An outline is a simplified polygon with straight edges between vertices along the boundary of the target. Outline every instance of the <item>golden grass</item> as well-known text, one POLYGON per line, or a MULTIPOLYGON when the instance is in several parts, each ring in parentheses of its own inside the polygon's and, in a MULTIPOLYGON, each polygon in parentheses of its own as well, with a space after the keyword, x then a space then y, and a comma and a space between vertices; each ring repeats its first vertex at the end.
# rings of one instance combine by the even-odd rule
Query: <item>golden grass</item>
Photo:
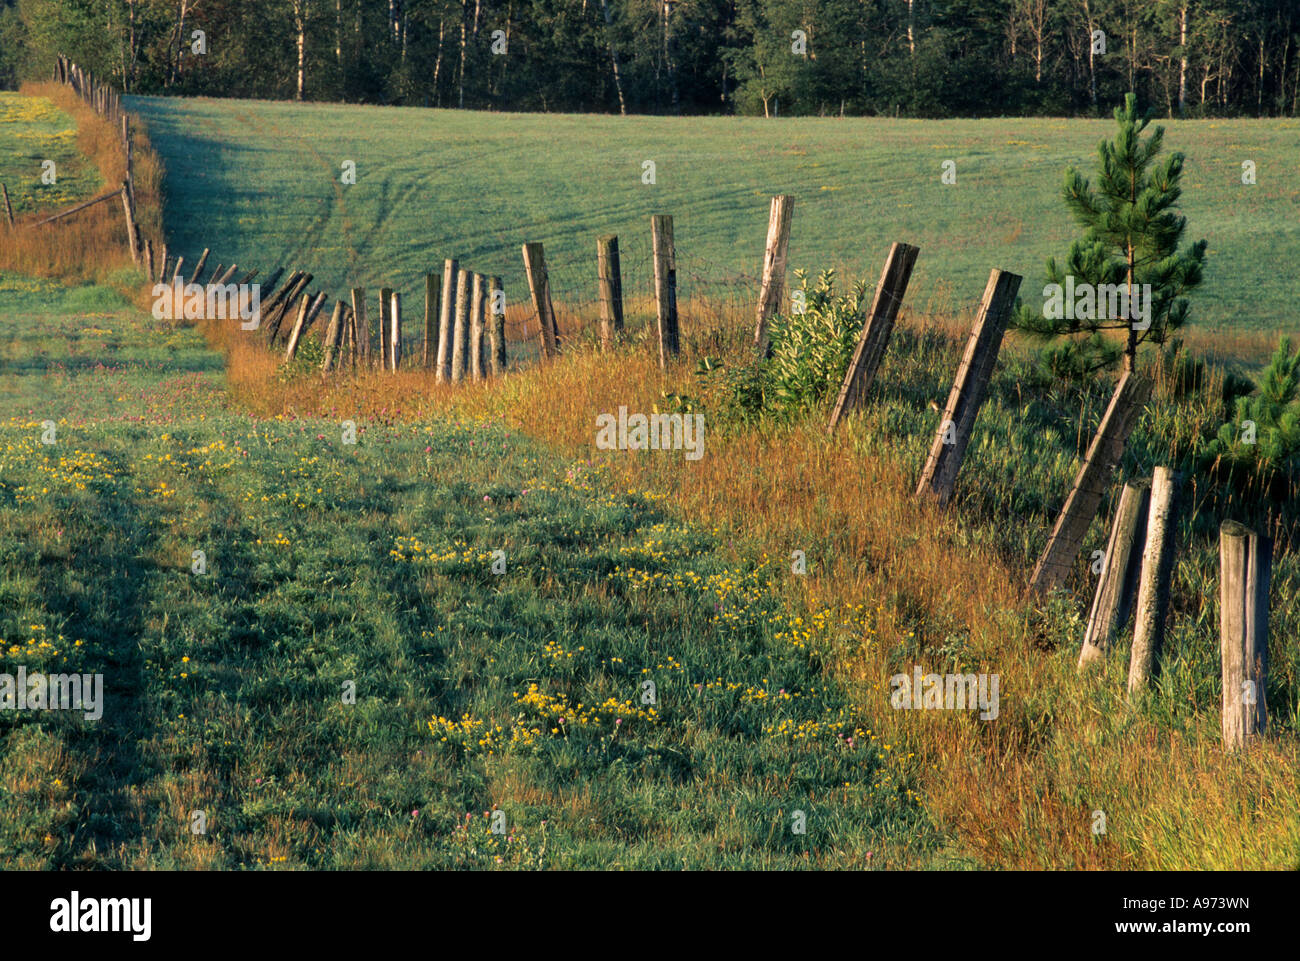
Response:
MULTIPOLYGON (((37 227, 31 225, 57 211, 31 212, 19 218, 0 246, 0 269, 32 276, 58 278, 70 283, 108 283, 114 273, 132 266, 122 203, 115 198, 80 211, 63 220, 37 227)), ((51 81, 24 84, 20 92, 27 96, 44 98, 72 117, 76 125, 78 149, 97 167, 105 185, 104 193, 123 183, 126 161, 119 128, 100 117, 66 85, 51 81)), ((162 235, 161 204, 162 166, 150 144, 146 133, 136 124, 133 157, 137 221, 143 238, 152 239, 157 249, 162 235)))
MULTIPOLYGON (((788 601, 807 610, 865 604, 878 610, 874 635, 844 640, 828 657, 827 670, 856 691, 885 742, 914 757, 926 810, 967 851, 990 866, 1013 868, 1173 868, 1294 867, 1300 859, 1300 799, 1292 789, 1300 774, 1296 744, 1272 738, 1243 757, 1225 757, 1218 744, 1218 718, 1201 718, 1191 731, 1170 734, 1125 705, 1116 666, 1081 680, 1074 672, 1074 652, 1042 650, 1035 642, 1026 570, 1013 570, 991 552, 967 545, 962 518, 915 502, 912 480, 889 458, 864 459, 853 452, 853 421, 835 442, 826 441, 819 418, 788 429, 708 434, 702 461, 653 452, 609 453, 619 484, 670 493, 680 517, 729 533, 736 551, 788 558, 793 549, 809 550, 809 576, 789 578, 788 601), (1001 674, 1001 713, 997 723, 984 723, 960 712, 900 712, 888 708, 888 681, 918 619, 929 625, 951 624, 969 632, 967 669, 1001 674), (1093 836, 1094 811, 1105 812, 1107 835, 1093 836)), ((585 350, 486 384, 438 385, 422 370, 306 377, 282 384, 272 376, 280 361, 232 323, 207 324, 206 333, 227 352, 229 383, 237 401, 258 413, 407 419, 435 415, 499 420, 578 459, 592 456, 596 413, 618 409, 650 411, 666 391, 698 393, 688 362, 663 375, 649 349, 625 349, 610 355, 585 350)), ((743 344, 747 318, 737 316, 731 344, 743 344)))

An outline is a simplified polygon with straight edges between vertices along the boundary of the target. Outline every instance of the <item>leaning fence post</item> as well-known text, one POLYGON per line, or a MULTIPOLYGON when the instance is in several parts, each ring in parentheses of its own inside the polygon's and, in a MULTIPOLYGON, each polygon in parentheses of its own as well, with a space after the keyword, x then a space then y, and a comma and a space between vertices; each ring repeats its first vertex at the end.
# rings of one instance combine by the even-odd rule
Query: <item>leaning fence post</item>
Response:
POLYGON ((454 326, 452 338, 451 381, 459 382, 464 379, 466 371, 466 355, 468 344, 472 276, 469 270, 462 268, 458 270, 454 326))
POLYGON ((671 215, 653 215, 652 220, 652 249, 654 264, 654 275, 661 368, 666 368, 670 358, 678 356, 680 349, 680 336, 677 303, 677 290, 675 245, 673 219, 671 215))
POLYGON ((957 475, 972 433, 976 417, 985 397, 1007 324, 1022 278, 996 268, 991 273, 966 348, 916 491, 917 496, 930 495, 941 505, 947 504, 954 493, 957 475))
POLYGON ((597 247, 598 291, 601 313, 601 336, 603 349, 609 350, 624 328, 620 257, 617 235, 609 235, 598 238, 597 247))
POLYGON ((492 276, 489 282, 491 313, 492 319, 490 329, 491 355, 491 370, 494 377, 505 373, 507 363, 507 353, 505 329, 505 299, 501 277, 492 276))
POLYGON ((1167 467, 1157 467, 1154 472, 1146 538, 1143 554, 1127 691, 1132 698, 1146 688, 1151 677, 1159 672, 1159 664, 1165 632, 1174 551, 1176 474, 1167 467))
POLYGON ((551 299, 548 274, 545 261, 543 245, 539 243, 523 244, 523 259, 535 311, 541 331, 541 352, 544 359, 549 360, 557 356, 559 349, 558 328, 551 299))
POLYGON ((765 247, 760 295, 757 310, 757 317, 754 341, 756 350, 761 356, 766 354, 768 348, 767 325, 771 317, 778 312, 784 287, 788 258, 788 249, 792 220, 794 197, 787 195, 778 195, 771 198, 768 229, 765 247))
POLYGON ((127 183, 123 181, 121 191, 128 237, 128 243, 134 265, 139 265, 139 237, 131 202, 131 198, 127 183))
POLYGON ((155 269, 154 250, 152 240, 147 239, 144 244, 145 268, 146 276, 151 284, 155 282, 155 269))
POLYGON ((1225 750, 1234 751, 1242 748, 1265 731, 1267 723, 1266 685, 1272 545, 1270 539, 1235 521, 1222 524, 1220 540, 1220 608, 1222 692, 1222 734, 1225 750))
POLYGON ((191 284, 198 284, 201 274, 206 263, 210 252, 209 248, 204 247, 196 267, 190 281, 191 284))
POLYGON ((343 319, 345 307, 343 301, 337 300, 328 326, 325 333, 324 342, 325 347, 322 368, 324 372, 329 372, 334 368, 343 332, 343 319))
POLYGON ((897 315, 920 248, 904 243, 897 242, 892 245, 874 294, 872 305, 844 379, 828 424, 827 433, 832 435, 842 420, 860 405, 875 377, 888 345, 897 315))
POLYGON ((1116 635, 1126 624, 1131 613, 1144 547, 1151 486, 1151 479, 1129 481, 1122 489, 1102 563, 1097 588, 1077 666, 1081 672, 1091 663, 1102 658, 1116 635))
POLYGON ((434 273, 425 273, 425 304, 422 353, 421 366, 428 371, 432 360, 436 355, 438 339, 437 312, 440 298, 441 284, 441 277, 434 273))
POLYGON ((1125 445, 1150 395, 1152 382, 1126 371, 1120 380, 1077 474, 1072 489, 1055 523, 1047 545, 1031 577, 1030 589, 1043 594, 1068 575, 1099 506, 1114 469, 1122 457, 1125 445))

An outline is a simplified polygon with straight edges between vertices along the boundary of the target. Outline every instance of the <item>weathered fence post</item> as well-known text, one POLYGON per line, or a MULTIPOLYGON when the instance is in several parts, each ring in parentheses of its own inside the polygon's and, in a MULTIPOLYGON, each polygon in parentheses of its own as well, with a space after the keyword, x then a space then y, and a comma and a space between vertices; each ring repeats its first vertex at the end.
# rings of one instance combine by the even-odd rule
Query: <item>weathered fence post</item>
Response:
POLYGON ((155 267, 154 250, 152 240, 148 239, 144 243, 145 266, 146 276, 151 284, 155 282, 155 267))
POLYGON ((470 321, 470 332, 468 364, 471 379, 476 382, 484 379, 483 353, 486 286, 487 279, 483 274, 473 273, 470 321))
POLYGON ((966 348, 916 491, 916 496, 930 495, 941 505, 947 504, 954 492, 957 475, 972 433, 974 423, 985 396, 1022 277, 996 268, 991 273, 966 348))
POLYGON ((218 285, 223 285, 229 283, 231 279, 236 272, 238 268, 237 264, 232 263, 224 272, 221 272, 213 278, 211 282, 218 285))
POLYGON ((389 294, 390 304, 389 314, 390 320, 389 357, 391 372, 399 372, 402 354, 401 321, 401 292, 393 291, 389 294))
POLYGON ((350 290, 354 321, 353 321, 355 341, 354 350, 355 362, 364 367, 369 366, 370 358, 370 334, 365 299, 365 291, 363 287, 355 287, 350 290))
POLYGON ((1159 673, 1159 663, 1165 633, 1174 550, 1177 475, 1165 467, 1157 467, 1154 472, 1136 610, 1136 618, 1128 681, 1129 698, 1137 697, 1148 685, 1151 677, 1159 673))
POLYGON ((121 191, 128 237, 128 243, 134 265, 139 265, 139 236, 134 215, 130 194, 127 183, 123 181, 121 191))
POLYGON ((771 317, 779 311, 784 286, 788 260, 788 247, 792 222, 794 198, 788 195, 778 195, 771 199, 768 230, 765 247, 760 295, 758 303, 754 342, 756 350, 760 356, 766 355, 768 348, 767 325, 771 317))
POLYGON ((182 268, 184 261, 184 257, 178 256, 175 261, 173 269, 172 281, 171 282, 173 287, 179 285, 183 286, 183 281, 182 268))
POLYGON ((873 382, 888 345, 897 315, 920 248, 897 241, 892 245, 874 294, 872 304, 828 424, 827 433, 831 436, 845 417, 859 406, 873 382))
POLYGON ((206 263, 210 252, 209 248, 205 247, 202 252, 197 265, 190 281, 191 284, 198 284, 201 274, 206 263))
POLYGON ((15 221, 9 195, 8 196, 7 187, 2 183, 0 183, 0 197, 2 197, 8 224, 11 228, 14 225, 15 221))
POLYGON ((607 235, 597 239, 598 294, 600 305, 602 349, 609 350, 613 346, 616 337, 620 336, 624 328, 620 257, 617 235, 607 235))
POLYGON ((169 252, 168 245, 164 240, 161 245, 160 256, 157 262, 158 275, 154 278, 155 282, 162 282, 166 279, 167 273, 166 274, 169 257, 169 252))
POLYGON ((1078 670, 1082 672, 1092 662, 1103 658, 1115 636, 1127 622, 1131 611, 1141 567, 1141 558, 1144 548, 1151 484, 1149 479, 1130 481, 1122 489, 1101 567, 1098 584, 1078 662, 1078 670))
POLYGON ((449 379, 451 373, 452 343, 454 335, 454 319, 459 273, 458 260, 451 258, 444 261, 440 310, 438 343, 436 359, 436 382, 441 383, 449 379))
POLYGON ((1064 505, 1056 521, 1046 547, 1031 577, 1030 589, 1042 594, 1066 578, 1095 515, 1114 469, 1122 457, 1125 445, 1150 395, 1151 382, 1127 371, 1118 383, 1064 505))
POLYGON ((680 337, 677 304, 677 291, 675 245, 673 219, 671 215, 653 215, 652 220, 652 246, 660 360, 661 368, 667 368, 669 359, 678 355, 680 350, 680 337))
POLYGON ((451 382, 459 382, 464 379, 466 371, 466 354, 468 346, 472 276, 469 270, 462 268, 458 271, 451 363, 451 382))
POLYGON ((1220 541, 1221 668, 1222 674, 1222 733, 1225 751, 1233 751, 1246 747, 1249 741, 1264 733, 1267 723, 1266 685, 1272 545, 1270 539, 1237 522, 1229 521, 1222 525, 1220 541))
POLYGON ((322 370, 329 373, 334 367, 343 333, 343 319, 345 306, 342 300, 337 300, 324 338, 324 354, 322 370))
POLYGON ((425 370, 429 369, 432 361, 436 356, 438 341, 437 311, 439 306, 441 286, 441 277, 434 273, 425 273, 425 302, 423 340, 421 365, 425 370))
POLYGON ((505 301, 502 281, 500 277, 492 276, 489 281, 490 307, 492 319, 490 329, 491 365, 492 375, 497 376, 504 374, 507 364, 507 353, 505 329, 505 301))
POLYGON ((305 323, 312 301, 312 295, 303 293, 299 306, 297 317, 288 339, 285 359, 291 361, 296 352, 297 345, 303 331, 305 323))
POLYGON ((539 243, 523 244, 523 258, 535 312, 541 329, 541 354, 544 359, 550 360, 557 356, 559 351, 559 334, 550 292, 548 272, 546 268, 543 245, 539 243))
POLYGON ((379 336, 380 356, 380 368, 388 371, 391 367, 391 349, 390 333, 391 319, 390 312, 392 289, 387 287, 381 287, 380 294, 379 336))

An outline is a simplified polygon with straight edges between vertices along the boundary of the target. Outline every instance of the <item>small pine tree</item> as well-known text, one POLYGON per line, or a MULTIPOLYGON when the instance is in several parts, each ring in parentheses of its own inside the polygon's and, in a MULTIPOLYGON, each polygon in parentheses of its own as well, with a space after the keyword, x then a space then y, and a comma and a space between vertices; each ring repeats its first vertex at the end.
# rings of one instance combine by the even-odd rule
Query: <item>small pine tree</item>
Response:
POLYGON ((1264 491, 1276 488, 1286 489, 1285 483, 1300 481, 1300 348, 1292 355, 1290 338, 1283 338, 1257 385, 1256 393, 1237 399, 1234 422, 1223 426, 1206 448, 1202 468, 1207 469, 1218 468, 1219 472, 1235 479, 1240 487, 1254 484, 1264 491))
POLYGON ((1103 312, 1095 309, 1090 317, 1047 316, 1048 289, 1044 290, 1045 306, 1041 313, 1022 304, 1015 322, 1020 329, 1048 340, 1071 338, 1047 352, 1050 365, 1084 375, 1112 366, 1123 356, 1125 371, 1135 370, 1138 347, 1145 342, 1164 345, 1170 333, 1183 325, 1189 312, 1184 294, 1201 283, 1206 240, 1179 250, 1187 221, 1176 211, 1185 156, 1176 151, 1157 164, 1165 129, 1159 126, 1143 139, 1151 114, 1139 116, 1136 96, 1130 92, 1113 114, 1120 128, 1113 139, 1099 142, 1097 189, 1072 166, 1066 173, 1062 197, 1077 224, 1085 229, 1083 237, 1073 242, 1063 266, 1050 257, 1046 265, 1049 284, 1078 287, 1087 283, 1095 293, 1103 285, 1128 284, 1127 291, 1150 289, 1143 309, 1151 312, 1139 322, 1128 316, 1097 316, 1103 312), (1128 330, 1123 347, 1104 334, 1105 330, 1128 330))

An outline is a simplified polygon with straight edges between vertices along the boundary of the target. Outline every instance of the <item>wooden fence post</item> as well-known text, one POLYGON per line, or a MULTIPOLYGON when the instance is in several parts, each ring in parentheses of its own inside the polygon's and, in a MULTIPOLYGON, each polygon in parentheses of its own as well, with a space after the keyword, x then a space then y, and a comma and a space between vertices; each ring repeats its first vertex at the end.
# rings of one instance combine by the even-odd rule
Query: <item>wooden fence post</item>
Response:
POLYGON ((1034 592, 1043 593, 1066 578, 1095 515, 1114 469, 1121 459, 1126 442, 1150 395, 1152 383, 1131 372, 1126 372, 1119 381, 1078 473, 1071 491, 1056 521, 1046 547, 1031 577, 1030 587, 1034 592))
POLYGON ((485 311, 486 285, 487 278, 483 274, 473 273, 470 319, 470 329, 467 365, 471 379, 476 382, 483 380, 485 376, 483 364, 483 331, 485 311))
POLYGON ((425 370, 429 369, 432 361, 436 356, 438 341, 438 322, 437 313, 439 305, 441 288, 441 277, 435 273, 425 273, 425 300, 424 323, 421 365, 425 370))
POLYGON ((155 282, 155 274, 156 270, 152 240, 147 239, 144 245, 145 267, 146 276, 151 284, 155 282))
POLYGON ((1100 571, 1099 579, 1077 666, 1081 673, 1091 663, 1103 658, 1116 634, 1123 629, 1131 613, 1144 549, 1151 485, 1150 479, 1133 480, 1123 486, 1100 571))
POLYGON ((370 334, 365 299, 365 291, 363 287, 353 287, 351 291, 351 300, 352 304, 356 362, 364 367, 368 366, 370 361, 370 334))
POLYGON ((172 282, 173 288, 179 283, 182 287, 184 283, 182 272, 182 268, 184 261, 184 257, 178 256, 175 261, 173 269, 172 282))
POLYGON ((893 327, 919 251, 917 247, 897 241, 892 245, 874 294, 872 305, 828 423, 827 434, 832 435, 842 420, 860 405, 875 378, 892 334, 893 327))
POLYGON ((10 227, 14 226, 15 221, 9 195, 8 196, 7 187, 2 183, 0 183, 0 195, 3 199, 3 202, 8 224, 10 227))
POLYGON ((1165 632, 1174 550, 1177 475, 1165 467, 1156 467, 1153 475, 1146 541, 1144 548, 1128 681, 1129 698, 1137 696, 1148 686, 1150 678, 1159 673, 1159 664, 1165 632))
POLYGON ((471 294, 471 272, 462 267, 458 272, 453 335, 452 334, 451 382, 459 382, 464 379, 466 371, 466 354, 468 346, 471 294))
POLYGON ((194 284, 198 283, 203 269, 206 263, 210 253, 210 249, 205 247, 202 252, 194 272, 191 278, 190 283, 194 284))
POLYGON ((402 356, 401 319, 401 292, 393 291, 389 294, 390 304, 389 316, 390 318, 389 359, 391 371, 395 373, 399 371, 402 356))
POLYGON ((445 259, 443 273, 439 325, 438 343, 436 359, 436 382, 441 383, 449 380, 451 372, 452 342, 454 335, 454 321, 459 271, 459 266, 456 258, 445 259))
POLYGON ((231 279, 236 272, 238 268, 237 264, 231 264, 226 270, 213 278, 211 282, 215 284, 222 285, 229 283, 231 279))
POLYGON ((916 491, 918 497, 925 495, 934 497, 940 505, 946 505, 954 493, 957 475, 972 433, 974 423, 985 396, 1022 277, 995 268, 991 273, 966 348, 916 491))
POLYGON ((493 376, 499 376, 505 373, 507 362, 507 351, 505 329, 505 308, 503 284, 500 277, 492 276, 489 281, 491 320, 490 332, 491 350, 491 367, 493 376))
POLYGON ((759 356, 765 356, 768 349, 767 324, 771 317, 779 311, 784 286, 788 260, 788 247, 792 222, 794 198, 788 195, 778 195, 771 198, 768 229, 765 246, 760 296, 758 302, 754 344, 759 356))
POLYGON ((392 289, 387 287, 381 287, 380 294, 379 334, 380 358, 380 368, 388 371, 391 367, 391 348, 390 331, 391 321, 390 312, 392 289))
POLYGON ((123 181, 121 191, 128 237, 128 243, 133 263, 139 266, 139 236, 132 207, 131 198, 127 183, 123 181))
POLYGON ((324 356, 322 366, 323 371, 330 372, 334 367, 343 331, 343 319, 345 306, 342 300, 337 300, 324 338, 324 356))
POLYGON ((344 325, 345 329, 344 340, 344 349, 350 371, 355 371, 357 364, 357 343, 355 311, 349 305, 345 310, 345 316, 344 325))
POLYGON ((677 290, 674 227, 672 215, 653 215, 652 220, 652 246, 659 343, 659 350, 661 369, 666 368, 670 358, 678 356, 680 349, 679 319, 677 309, 677 290))
POLYGON ((291 361, 296 352, 298 342, 303 332, 305 320, 311 307, 312 295, 304 293, 301 298, 296 319, 288 339, 285 359, 291 361))
POLYGON ((549 279, 546 267, 543 246, 539 243, 523 244, 523 259, 535 311, 541 331, 541 351, 543 359, 550 360, 557 356, 559 351, 559 335, 550 292, 549 279))
POLYGON ((620 336, 624 328, 623 302, 622 298, 621 267, 617 235, 607 235, 597 239, 598 294, 600 305, 602 349, 610 351, 616 337, 620 336))
POLYGON ((169 252, 168 245, 165 241, 161 244, 160 257, 157 262, 158 274, 155 279, 155 282, 162 282, 166 279, 167 273, 166 274, 169 258, 169 252))
POLYGON ((1242 748, 1265 731, 1267 723, 1266 689, 1272 544, 1270 539, 1237 522, 1228 521, 1221 527, 1220 550, 1221 660, 1222 682, 1222 733, 1225 751, 1234 751, 1242 748))
POLYGON ((269 345, 274 346, 284 320, 289 313, 312 279, 313 275, 299 272, 297 280, 286 288, 278 306, 271 316, 268 323, 266 333, 269 345))

